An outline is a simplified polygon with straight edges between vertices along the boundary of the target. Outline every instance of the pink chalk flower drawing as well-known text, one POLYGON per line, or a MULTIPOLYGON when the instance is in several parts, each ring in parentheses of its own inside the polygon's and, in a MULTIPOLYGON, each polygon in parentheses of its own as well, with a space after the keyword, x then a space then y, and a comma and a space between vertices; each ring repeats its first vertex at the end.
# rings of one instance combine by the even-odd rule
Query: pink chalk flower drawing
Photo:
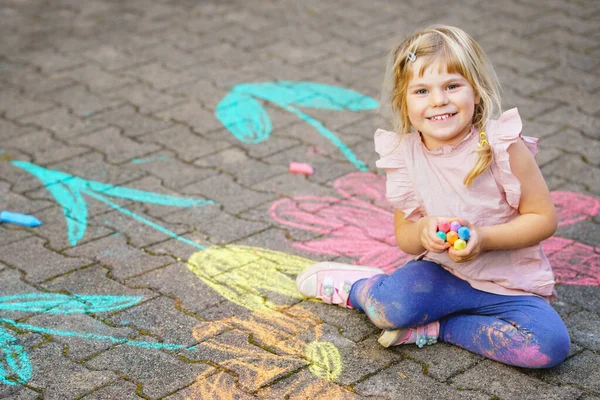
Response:
POLYGON ((317 254, 344 256, 355 259, 357 264, 377 266, 389 272, 410 259, 410 256, 400 251, 396 244, 393 229, 393 215, 385 198, 385 178, 372 173, 356 172, 345 175, 334 182, 335 189, 341 194, 341 198, 333 197, 301 196, 281 199, 272 204, 269 211, 272 218, 280 224, 321 234, 316 239, 293 243, 294 247, 317 254))
MULTIPOLYGON (((393 227, 393 215, 391 207, 385 199, 385 177, 365 172, 354 172, 337 179, 333 184, 340 197, 297 196, 278 200, 272 204, 269 211, 272 218, 281 225, 315 233, 315 238, 307 240, 293 242, 294 247, 311 253, 346 257, 353 259, 356 264, 376 266, 389 273, 413 257, 400 251, 396 245, 393 227)), ((567 284, 591 286, 600 286, 600 247, 594 247, 568 239, 555 236, 543 242, 543 247, 553 266, 558 282, 567 284)), ((559 226, 571 225, 592 217, 600 212, 600 200, 581 194, 569 192, 552 192, 552 198, 557 208, 559 219, 559 226)))

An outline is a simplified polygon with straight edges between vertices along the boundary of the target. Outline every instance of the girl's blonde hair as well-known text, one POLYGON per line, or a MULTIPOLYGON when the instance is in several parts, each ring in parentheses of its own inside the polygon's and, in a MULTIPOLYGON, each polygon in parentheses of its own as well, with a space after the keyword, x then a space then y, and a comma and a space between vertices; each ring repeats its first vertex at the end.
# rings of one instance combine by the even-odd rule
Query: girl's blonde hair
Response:
MULTIPOLYGON (((467 33, 456 27, 441 25, 435 25, 418 32, 407 38, 396 48, 391 52, 387 69, 382 103, 388 104, 391 109, 394 130, 402 135, 410 132, 411 124, 408 115, 406 99, 408 83, 412 77, 411 58, 428 57, 418 72, 421 77, 425 69, 438 60, 441 66, 445 66, 448 73, 457 73, 463 76, 473 87, 480 100, 475 106, 472 123, 479 132, 483 131, 488 120, 499 115, 501 109, 500 86, 495 72, 484 51, 467 33)), ((480 149, 475 150, 479 155, 476 164, 464 179, 465 186, 469 187, 473 180, 487 169, 492 161, 492 149, 486 140, 480 149)))

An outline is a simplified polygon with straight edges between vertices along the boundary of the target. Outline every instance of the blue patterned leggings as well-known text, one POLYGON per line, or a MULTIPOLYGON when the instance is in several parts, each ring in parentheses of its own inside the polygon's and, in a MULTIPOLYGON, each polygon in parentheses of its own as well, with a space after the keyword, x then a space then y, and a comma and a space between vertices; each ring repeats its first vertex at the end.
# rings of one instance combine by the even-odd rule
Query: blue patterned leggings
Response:
POLYGON ((440 323, 439 341, 447 342, 494 360, 510 365, 529 368, 547 368, 555 366, 564 360, 569 352, 570 340, 566 327, 558 314, 545 300, 536 296, 510 296, 493 294, 472 288, 469 283, 454 276, 435 263, 422 260, 410 262, 389 275, 379 275, 358 281, 351 288, 350 301, 354 307, 364 312, 376 326, 386 329, 412 328, 436 321, 440 323))

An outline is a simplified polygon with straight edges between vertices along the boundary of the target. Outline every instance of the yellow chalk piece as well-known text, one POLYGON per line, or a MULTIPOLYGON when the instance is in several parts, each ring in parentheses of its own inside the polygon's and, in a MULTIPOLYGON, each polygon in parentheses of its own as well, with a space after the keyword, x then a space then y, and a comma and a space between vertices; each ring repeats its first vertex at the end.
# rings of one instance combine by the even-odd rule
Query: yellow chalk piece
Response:
POLYGON ((341 374, 342 368, 341 356, 338 349, 331 342, 321 341, 313 341, 307 345, 305 352, 305 356, 310 362, 309 370, 316 376, 332 381, 338 378, 341 374))
POLYGON ((453 246, 455 250, 462 250, 466 248, 467 244, 463 239, 456 239, 453 246))
POLYGON ((302 297, 296 288, 294 276, 315 262, 311 260, 275 251, 247 246, 227 245, 212 247, 206 250, 194 253, 187 262, 189 269, 206 284, 229 301, 254 311, 272 312, 277 306, 266 298, 266 293, 269 292, 300 300, 302 297))

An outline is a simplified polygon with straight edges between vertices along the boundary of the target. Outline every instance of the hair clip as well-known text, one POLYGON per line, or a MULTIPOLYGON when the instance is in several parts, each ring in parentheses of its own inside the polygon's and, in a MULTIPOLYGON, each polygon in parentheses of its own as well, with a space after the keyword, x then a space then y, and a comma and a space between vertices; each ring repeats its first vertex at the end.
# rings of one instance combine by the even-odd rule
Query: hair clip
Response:
POLYGON ((415 62, 417 58, 416 56, 413 52, 409 51, 407 53, 407 57, 408 61, 414 62, 414 60, 415 62))
POLYGON ((489 144, 487 140, 487 138, 486 133, 482 131, 479 135, 480 135, 480 142, 478 143, 478 147, 481 148, 484 146, 489 144))

